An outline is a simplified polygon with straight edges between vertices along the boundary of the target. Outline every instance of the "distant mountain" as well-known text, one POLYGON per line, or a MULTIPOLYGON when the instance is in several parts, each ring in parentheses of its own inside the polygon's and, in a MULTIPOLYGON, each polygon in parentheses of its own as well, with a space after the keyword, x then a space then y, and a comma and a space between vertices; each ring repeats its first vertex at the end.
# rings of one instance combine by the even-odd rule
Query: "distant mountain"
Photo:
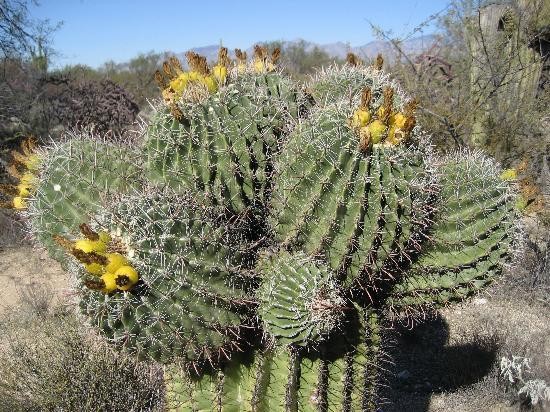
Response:
MULTIPOLYGON (((299 39, 290 41, 277 41, 282 44, 283 49, 293 45, 303 44, 306 51, 310 51, 316 47, 318 47, 332 57, 340 59, 344 59, 349 51, 353 52, 362 59, 371 59, 375 57, 380 53, 387 59, 391 59, 395 57, 396 53, 395 49, 389 42, 379 40, 370 42, 360 46, 352 47, 348 43, 340 42, 325 44, 319 44, 299 39)), ((437 39, 436 35, 425 35, 403 41, 400 46, 405 53, 415 55, 429 49, 436 43, 437 39)), ((206 57, 209 62, 216 60, 219 47, 218 45, 209 45, 207 46, 197 47, 190 49, 206 57)), ((185 63, 185 52, 175 54, 185 63)), ((254 49, 252 45, 246 50, 250 57, 254 49)), ((230 56, 234 57, 233 50, 230 50, 230 56)))

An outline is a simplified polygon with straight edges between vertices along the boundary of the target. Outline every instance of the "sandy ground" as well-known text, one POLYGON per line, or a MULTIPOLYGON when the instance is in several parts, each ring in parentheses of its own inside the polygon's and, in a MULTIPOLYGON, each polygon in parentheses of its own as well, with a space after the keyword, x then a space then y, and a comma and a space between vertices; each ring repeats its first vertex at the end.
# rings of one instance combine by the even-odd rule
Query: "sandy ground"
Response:
POLYGON ((8 306, 18 306, 21 299, 28 299, 29 294, 33 295, 50 294, 54 296, 54 300, 61 300, 67 292, 67 277, 57 262, 49 258, 46 251, 30 246, 12 246, 0 248, 0 279, 2 283, 0 290, 0 315, 8 306))

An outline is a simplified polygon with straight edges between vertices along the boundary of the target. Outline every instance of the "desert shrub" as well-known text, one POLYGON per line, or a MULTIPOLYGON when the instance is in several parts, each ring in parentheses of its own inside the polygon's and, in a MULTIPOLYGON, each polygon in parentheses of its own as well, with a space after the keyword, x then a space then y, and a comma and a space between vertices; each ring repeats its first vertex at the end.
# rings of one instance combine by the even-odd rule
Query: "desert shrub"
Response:
POLYGON ((67 127, 84 128, 91 128, 100 134, 110 133, 116 135, 124 134, 126 128, 133 123, 139 111, 138 107, 133 98, 124 88, 109 80, 98 80, 81 81, 64 78, 51 77, 45 82, 41 99, 46 116, 67 127))
POLYGON ((500 364, 501 375, 507 382, 509 386, 513 387, 521 401, 534 406, 539 404, 543 405, 547 402, 550 402, 550 387, 545 380, 534 377, 530 379, 532 374, 531 372, 530 359, 524 357, 512 355, 511 357, 502 357, 500 364))
POLYGON ((5 315, 0 321, 1 336, 0 341, 0 409, 12 411, 143 411, 160 410, 163 390, 161 371, 156 367, 143 363, 137 364, 133 358, 114 352, 103 343, 83 330, 81 323, 73 314, 58 308, 45 312, 42 299, 37 305, 28 305, 33 296, 28 295, 24 306, 5 315))

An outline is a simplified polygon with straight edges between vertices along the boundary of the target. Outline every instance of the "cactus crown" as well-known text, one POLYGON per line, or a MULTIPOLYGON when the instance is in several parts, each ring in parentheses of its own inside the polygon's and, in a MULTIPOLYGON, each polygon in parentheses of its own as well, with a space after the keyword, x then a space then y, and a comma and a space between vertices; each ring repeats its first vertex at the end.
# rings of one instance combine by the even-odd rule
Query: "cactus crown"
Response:
POLYGON ((484 287, 501 271, 513 248, 516 215, 512 172, 501 173, 492 161, 476 153, 462 152, 444 157, 435 156, 414 115, 418 103, 406 95, 382 70, 380 57, 374 67, 365 67, 357 57, 350 54, 347 65, 321 70, 305 88, 285 77, 276 66, 281 51, 256 46, 250 64, 244 51, 235 50, 236 62, 230 60, 227 49, 221 47, 217 61, 211 68, 204 57, 188 51, 188 71, 173 57, 155 75, 163 96, 138 148, 80 135, 32 154, 30 142, 24 144, 11 169, 18 185, 7 189, 17 209, 28 201, 28 222, 37 239, 72 272, 82 314, 114 344, 140 357, 168 364, 166 380, 168 399, 176 410, 232 409, 277 410, 374 410, 385 319, 414 316, 426 309, 462 299, 484 287))

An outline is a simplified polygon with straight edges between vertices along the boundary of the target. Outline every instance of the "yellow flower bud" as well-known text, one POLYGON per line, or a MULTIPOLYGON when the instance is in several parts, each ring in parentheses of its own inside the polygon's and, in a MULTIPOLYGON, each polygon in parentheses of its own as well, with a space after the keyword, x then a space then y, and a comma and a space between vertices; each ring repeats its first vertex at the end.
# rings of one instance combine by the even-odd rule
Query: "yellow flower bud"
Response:
POLYGON ((94 275, 99 276, 101 276, 105 271, 105 269, 101 264, 97 263, 92 263, 90 264, 86 264, 84 265, 87 272, 94 275))
POLYGON ((30 154, 24 162, 24 163, 28 170, 32 171, 36 171, 38 168, 40 163, 40 159, 38 155, 36 154, 30 154))
POLYGON ((388 136, 386 140, 387 145, 391 145, 396 146, 400 144, 404 139, 405 135, 404 131, 394 125, 393 125, 389 127, 388 136))
POLYGON ((390 126, 394 126, 399 129, 403 129, 405 125, 406 119, 406 117, 400 112, 399 112, 391 116, 390 117, 389 124, 390 126))
POLYGON ((380 106, 378 110, 377 111, 377 117, 380 119, 384 118, 385 112, 386 112, 386 108, 384 106, 380 106))
POLYGON ((206 85, 207 88, 210 93, 214 93, 217 89, 217 83, 215 79, 211 76, 207 76, 202 79, 202 83, 206 85))
POLYGON ((36 183, 36 177, 33 173, 29 172, 25 172, 20 179, 20 183, 32 186, 33 185, 36 183))
POLYGON ((129 265, 128 264, 128 260, 122 255, 118 253, 110 253, 106 255, 108 262, 105 268, 107 272, 110 272, 115 273, 120 267, 129 265))
POLYGON ((100 290, 104 293, 110 293, 116 290, 117 288, 116 279, 116 275, 112 273, 108 272, 106 272, 101 277, 105 284, 105 286, 100 290))
POLYGON ((94 241, 87 239, 82 239, 75 242, 74 247, 75 248, 85 253, 89 253, 94 252, 101 253, 106 251, 106 247, 105 243, 100 240, 94 241))
POLYGON ((225 83, 225 81, 227 77, 227 69, 225 66, 221 65, 217 65, 213 67, 212 72, 217 81, 221 84, 225 83))
POLYGON ((192 71, 188 73, 188 77, 190 81, 200 81, 203 76, 199 73, 195 71, 192 71))
POLYGON ((138 282, 139 278, 137 271, 133 267, 129 266, 122 266, 115 272, 116 278, 116 282, 118 289, 125 291, 129 290, 133 286, 138 282))
POLYGON ((18 192, 20 197, 21 197, 25 198, 30 196, 32 188, 30 185, 26 184, 20 183, 17 187, 18 192))
POLYGON ((186 87, 190 77, 188 73, 181 73, 178 77, 170 81, 169 85, 171 89, 175 92, 177 96, 180 96, 183 92, 183 91, 186 87))
POLYGON ((253 65, 255 73, 260 73, 264 72, 265 66, 263 61, 261 60, 255 60, 253 65))
POLYGON ((353 128, 363 127, 367 125, 370 120, 370 113, 365 110, 359 109, 354 112, 354 113, 352 117, 351 124, 353 128))
POLYGON ((382 121, 378 120, 375 120, 367 126, 369 135, 370 135, 370 140, 372 144, 379 144, 382 139, 387 129, 387 127, 382 121))
POLYGON ((26 208, 27 207, 27 203, 25 199, 24 199, 20 196, 16 196, 13 200, 13 207, 18 210, 21 210, 26 208))

